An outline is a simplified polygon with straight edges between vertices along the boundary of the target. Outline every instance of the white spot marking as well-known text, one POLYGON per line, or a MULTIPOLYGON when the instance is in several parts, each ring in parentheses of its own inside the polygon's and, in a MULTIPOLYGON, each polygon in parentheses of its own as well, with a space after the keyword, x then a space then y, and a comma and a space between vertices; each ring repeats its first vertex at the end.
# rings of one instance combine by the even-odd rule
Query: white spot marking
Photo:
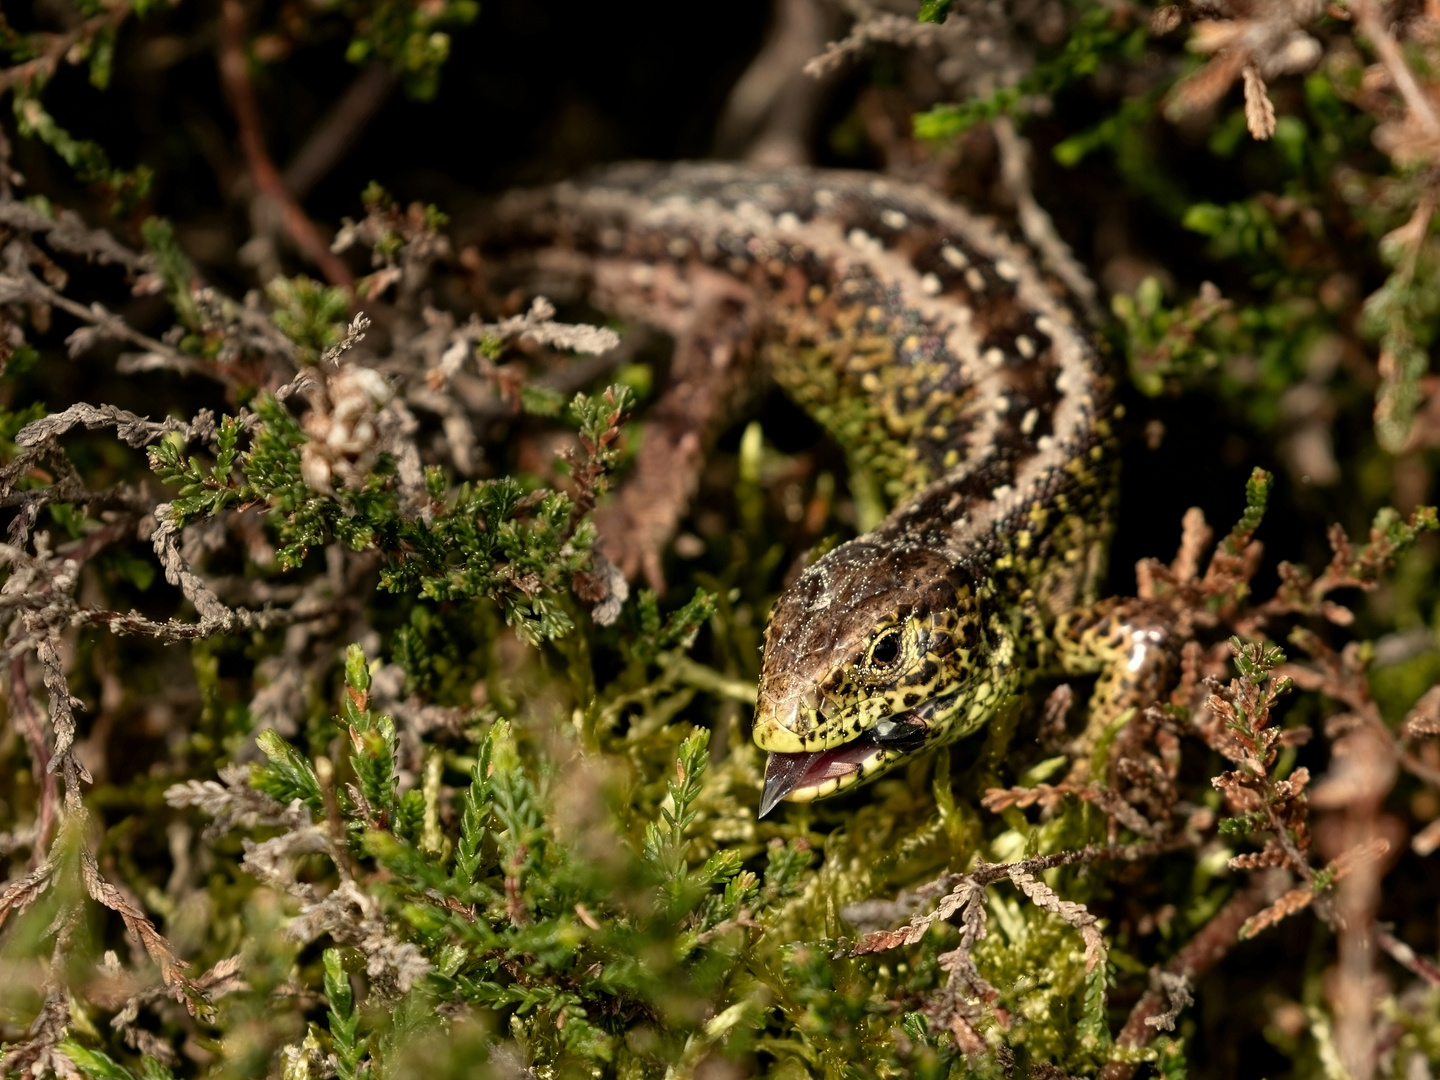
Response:
POLYGON ((799 229, 801 224, 800 220, 797 215, 792 212, 787 211, 779 215, 776 220, 776 224, 779 229, 783 231, 793 231, 799 229))
POLYGON ((984 362, 993 367, 998 367, 1004 364, 1004 353, 998 348, 993 347, 986 350, 982 357, 984 362))
POLYGON ((908 219, 904 213, 892 208, 886 208, 880 215, 882 223, 894 230, 900 230, 905 228, 908 224, 908 219))
POLYGON ((1035 355, 1035 349, 1034 344, 1028 336, 1021 335, 1016 338, 1016 347, 1023 358, 1030 359, 1035 355))
POLYGON ((976 268, 972 267, 966 271, 965 278, 967 283, 972 290, 976 292, 984 291, 985 285, 984 275, 976 268))
POLYGON ((929 296, 934 296, 939 295, 942 290, 942 284, 938 276, 933 273, 926 273, 921 280, 921 289, 929 296))
POLYGON ((945 262, 956 269, 964 269, 969 265, 968 260, 964 254, 959 249, 947 244, 941 248, 941 255, 945 262))
POLYGON ((1007 281, 1013 281, 1018 280, 1019 272, 1015 265, 1006 259, 1001 258, 995 261, 994 266, 997 274, 1003 279, 1007 281))
POLYGON ((815 191, 814 200, 817 205, 828 208, 835 205, 836 199, 834 192, 828 189, 822 188, 815 191))
POLYGON ((1025 414, 1020 425, 1020 429, 1023 435, 1029 436, 1033 431, 1038 420, 1039 414, 1038 409, 1032 408, 1025 414))
POLYGON ((992 500, 998 502, 1006 499, 1013 493, 1013 488, 1009 485, 1001 485, 993 490, 991 494, 992 500))
POLYGON ((1036 316, 1035 323, 1036 329, 1041 333, 1049 336, 1053 336, 1054 326, 1053 322, 1049 317, 1044 315, 1036 316))
POLYGON ((1047 435, 1040 437, 1037 441, 1037 448, 1043 453, 1049 453, 1055 447, 1055 440, 1053 436, 1047 435))
POLYGON ((1150 646, 1158 646, 1161 641, 1161 635, 1158 631, 1150 630, 1143 631, 1135 630, 1130 634, 1132 649, 1126 668, 1132 673, 1139 672, 1144 665, 1150 646))

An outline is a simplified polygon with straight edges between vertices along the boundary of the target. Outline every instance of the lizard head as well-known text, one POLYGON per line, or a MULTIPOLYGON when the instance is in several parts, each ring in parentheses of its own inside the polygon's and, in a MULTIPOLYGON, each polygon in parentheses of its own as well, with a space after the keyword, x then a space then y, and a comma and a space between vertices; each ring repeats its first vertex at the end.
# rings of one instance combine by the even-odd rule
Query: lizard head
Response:
POLYGON ((769 755, 760 811, 762 817, 782 799, 807 802, 865 783, 929 746, 955 739, 981 726, 993 710, 985 705, 997 693, 984 667, 984 629, 972 574, 927 547, 876 544, 863 538, 838 547, 808 568, 777 601, 767 628, 753 738, 769 755))

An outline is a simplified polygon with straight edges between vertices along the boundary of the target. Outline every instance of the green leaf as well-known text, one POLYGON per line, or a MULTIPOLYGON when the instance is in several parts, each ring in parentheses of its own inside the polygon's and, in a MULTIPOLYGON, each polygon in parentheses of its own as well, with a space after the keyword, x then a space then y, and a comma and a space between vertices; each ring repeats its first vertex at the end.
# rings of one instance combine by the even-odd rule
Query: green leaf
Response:
POLYGON ((297 345, 297 360, 302 364, 317 364, 322 353, 342 341, 349 324, 350 298, 346 290, 337 286, 327 286, 303 275, 292 278, 274 277, 265 286, 266 296, 274 307, 272 318, 276 327, 297 345))
POLYGON ((113 211, 118 214, 126 213, 147 194, 153 179, 153 172, 143 164, 129 171, 115 167, 102 147, 96 142, 76 138, 56 121, 41 103, 36 93, 38 88, 21 82, 11 87, 12 104, 20 136, 37 138, 52 149, 71 168, 82 183, 93 184, 108 190, 113 198, 113 211))
POLYGON ((314 813, 323 813, 323 797, 318 779, 311 763, 272 729, 259 732, 255 741, 268 760, 267 764, 256 767, 251 776, 251 785, 283 803, 288 803, 297 797, 314 813))
POLYGON ((181 324, 192 331, 199 331, 202 327, 202 320, 190 288, 196 277, 190 261, 176 242, 173 226, 167 219, 150 217, 141 225, 141 233, 154 258, 156 270, 164 283, 167 296, 181 324))
POLYGON ((99 1050, 88 1048, 68 1038, 59 1043, 58 1048, 76 1067, 82 1074, 95 1080, 139 1080, 134 1073, 99 1050))
POLYGON ((336 1073, 340 1080, 355 1080, 359 1073, 359 1065, 366 1052, 366 1041, 358 1036, 359 1014, 356 1008, 348 976, 345 972, 341 950, 329 947, 323 954, 325 993, 329 1008, 327 1014, 335 1057, 336 1073))

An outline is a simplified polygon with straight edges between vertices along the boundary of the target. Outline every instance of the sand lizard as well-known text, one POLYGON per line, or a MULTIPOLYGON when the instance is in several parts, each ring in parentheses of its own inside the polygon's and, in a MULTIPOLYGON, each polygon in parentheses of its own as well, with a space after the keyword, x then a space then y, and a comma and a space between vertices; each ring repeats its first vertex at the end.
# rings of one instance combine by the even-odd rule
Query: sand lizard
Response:
POLYGON ((659 550, 686 510, 704 451, 731 412, 726 402, 766 372, 842 444, 854 474, 879 487, 897 507, 878 527, 818 558, 775 602, 766 632, 753 738, 769 755, 759 812, 764 816, 783 798, 806 801, 853 787, 922 751, 972 733, 1008 706, 1033 674, 1102 672, 1096 692, 1108 718, 1156 678, 1157 631, 1127 622, 1122 607, 1094 602, 1111 525, 1114 486, 1113 385, 1082 316, 1024 245, 929 189, 867 174, 700 165, 621 165, 587 181, 511 196, 502 207, 510 250, 529 250, 541 278, 582 280, 598 307, 666 329, 677 339, 670 389, 649 413, 635 485, 623 491, 608 521, 612 557, 654 576, 659 550))

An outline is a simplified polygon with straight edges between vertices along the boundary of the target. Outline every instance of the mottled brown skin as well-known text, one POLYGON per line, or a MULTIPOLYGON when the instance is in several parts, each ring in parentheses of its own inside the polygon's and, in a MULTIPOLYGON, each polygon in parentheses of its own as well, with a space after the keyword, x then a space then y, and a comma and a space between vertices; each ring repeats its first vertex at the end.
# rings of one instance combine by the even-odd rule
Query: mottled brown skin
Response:
POLYGON ((722 165, 621 167, 585 182, 515 196, 499 212, 508 253, 529 252, 534 269, 585 288, 600 307, 664 328, 678 340, 672 385, 649 417, 637 477, 602 521, 609 556, 625 569, 658 575, 659 550, 691 498, 702 454, 731 414, 725 405, 768 374, 827 428, 848 454, 853 474, 884 492, 896 507, 879 527, 823 556, 778 599, 767 629, 753 738, 770 756, 761 814, 782 798, 805 801, 848 789, 927 749, 977 730, 1011 702, 1027 680, 1045 672, 1134 671, 1100 679, 1108 698, 1095 714, 1113 718, 1148 684, 1164 648, 1124 627, 1122 610, 1087 617, 1103 565, 1114 483, 1111 382, 1069 297, 1037 268, 1028 249, 928 189, 864 175, 797 170, 758 172, 722 165))
POLYGON ((766 632, 765 670, 757 710, 795 738, 802 750, 826 749, 848 742, 887 716, 913 708, 963 682, 969 674, 966 664, 981 644, 972 575, 934 551, 918 547, 896 548, 859 540, 843 546, 804 573, 778 600, 766 632), (865 637, 869 646, 857 659, 857 637, 865 637), (893 687, 893 695, 868 693, 876 687, 893 687), (817 682, 814 672, 828 673, 817 682))

